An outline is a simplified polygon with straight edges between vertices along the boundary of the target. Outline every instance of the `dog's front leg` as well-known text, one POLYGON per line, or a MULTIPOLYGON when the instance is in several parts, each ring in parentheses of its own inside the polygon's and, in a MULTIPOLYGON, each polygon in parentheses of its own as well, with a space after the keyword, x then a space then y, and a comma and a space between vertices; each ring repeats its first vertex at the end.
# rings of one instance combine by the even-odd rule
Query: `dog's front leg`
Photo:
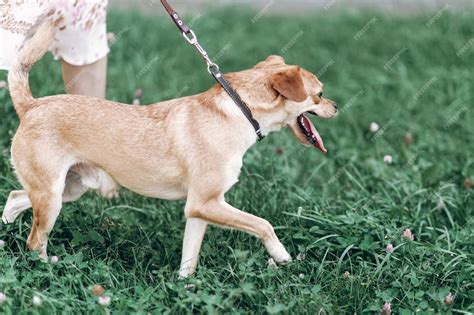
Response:
POLYGON ((277 237, 271 224, 266 220, 242 211, 233 207, 224 201, 223 198, 213 198, 202 204, 187 205, 185 212, 188 219, 193 218, 201 219, 209 223, 237 229, 257 236, 264 244, 268 252, 277 263, 283 264, 291 261, 291 257, 286 250, 277 237))
POLYGON ((179 276, 183 278, 188 276, 195 272, 198 261, 199 254, 202 242, 208 223, 205 221, 198 218, 187 218, 183 242, 182 257, 179 274, 179 276))

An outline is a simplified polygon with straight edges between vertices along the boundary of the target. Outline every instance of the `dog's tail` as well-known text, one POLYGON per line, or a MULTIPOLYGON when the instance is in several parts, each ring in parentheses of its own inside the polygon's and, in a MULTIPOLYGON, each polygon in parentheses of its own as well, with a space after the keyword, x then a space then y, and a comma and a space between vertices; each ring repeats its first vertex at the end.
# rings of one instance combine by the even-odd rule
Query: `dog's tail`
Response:
POLYGON ((8 82, 10 93, 16 112, 21 119, 33 104, 34 100, 30 90, 28 78, 29 72, 34 64, 45 54, 54 38, 54 22, 49 13, 38 19, 35 25, 31 28, 9 70, 8 77, 8 82))

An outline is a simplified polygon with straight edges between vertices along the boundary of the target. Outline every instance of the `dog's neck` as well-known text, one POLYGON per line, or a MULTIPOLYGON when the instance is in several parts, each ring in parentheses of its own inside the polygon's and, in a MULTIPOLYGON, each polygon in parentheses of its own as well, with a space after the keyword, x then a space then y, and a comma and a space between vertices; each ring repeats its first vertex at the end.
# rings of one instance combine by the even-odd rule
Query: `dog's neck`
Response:
MULTIPOLYGON (((275 106, 269 103, 259 102, 259 108, 252 107, 252 102, 247 102, 247 104, 250 108, 255 119, 259 122, 262 132, 265 136, 275 131, 278 131, 287 125, 289 120, 289 115, 282 107, 279 109, 275 109, 275 106), (273 110, 267 110, 267 108, 271 109, 273 110)), ((222 112, 227 116, 233 119, 238 119, 244 121, 249 129, 253 129, 252 125, 247 120, 240 109, 228 95, 224 90, 219 93, 214 95, 214 103, 217 109, 222 112)), ((242 93, 241 96, 245 99, 246 95, 242 93)))
MULTIPOLYGON (((211 89, 197 95, 188 96, 180 98, 153 104, 145 107, 151 117, 155 117, 160 120, 167 115, 166 113, 178 111, 186 107, 188 102, 196 103, 198 100, 197 108, 204 106, 202 109, 205 111, 204 107, 213 108, 212 112, 216 113, 216 124, 222 124, 221 128, 226 129, 226 132, 230 125, 234 131, 230 139, 239 149, 245 151, 257 142, 257 136, 252 125, 244 115, 241 110, 227 94, 224 90, 211 88, 211 89), (225 120, 231 120, 232 124, 225 120), (224 117, 228 118, 223 120, 224 117)), ((244 93, 240 94, 252 111, 254 117, 259 123, 263 134, 267 135, 288 125, 289 118, 289 114, 285 111, 283 106, 275 107, 272 103, 259 102, 257 109, 254 103, 249 101, 250 97, 244 93)))

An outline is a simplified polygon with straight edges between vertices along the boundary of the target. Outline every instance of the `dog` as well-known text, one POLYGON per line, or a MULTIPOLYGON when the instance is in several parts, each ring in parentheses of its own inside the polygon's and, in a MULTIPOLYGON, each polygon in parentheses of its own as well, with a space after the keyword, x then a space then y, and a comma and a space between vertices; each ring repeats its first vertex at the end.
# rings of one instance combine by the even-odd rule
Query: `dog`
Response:
MULTIPOLYGON (((201 94, 165 101, 147 106, 131 106, 101 99, 77 95, 58 95, 34 99, 29 88, 28 75, 31 68, 45 53, 54 36, 53 21, 45 18, 25 41, 8 75, 11 96, 21 123, 13 139, 11 149, 12 163, 23 189, 10 192, 2 217, 4 223, 12 223, 19 214, 32 206, 33 212, 32 228, 27 241, 28 249, 39 252, 42 259, 47 260, 48 235, 52 230, 63 203, 76 200, 89 190, 95 190, 102 196, 109 198, 116 196, 119 185, 144 196, 169 200, 186 199, 184 211, 186 222, 179 275, 184 278, 195 272, 202 241, 208 224, 241 230, 257 236, 276 263, 283 264, 290 262, 291 257, 276 235, 271 224, 266 220, 242 211, 225 202, 224 195, 238 180, 244 154, 258 140, 254 129, 237 106, 218 84, 201 94)), ((338 109, 334 102, 322 96, 323 86, 316 76, 298 66, 287 65, 281 56, 271 56, 250 69, 224 75, 248 105, 265 135, 286 127, 291 128, 300 142, 326 151, 318 132, 306 115, 310 113, 323 118, 333 118, 338 109)))

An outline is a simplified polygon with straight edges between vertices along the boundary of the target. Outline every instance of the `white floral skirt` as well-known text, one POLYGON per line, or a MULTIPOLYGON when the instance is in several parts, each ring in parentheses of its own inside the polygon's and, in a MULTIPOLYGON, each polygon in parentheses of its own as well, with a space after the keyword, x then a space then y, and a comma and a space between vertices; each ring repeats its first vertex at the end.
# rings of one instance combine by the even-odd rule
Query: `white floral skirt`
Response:
POLYGON ((0 0, 0 69, 8 70, 9 66, 17 52, 30 28, 34 25, 38 17, 54 8, 54 18, 59 20, 55 37, 50 49, 56 59, 62 59, 70 64, 78 66, 94 63, 108 54, 109 50, 106 31, 106 11, 108 0, 0 0))

